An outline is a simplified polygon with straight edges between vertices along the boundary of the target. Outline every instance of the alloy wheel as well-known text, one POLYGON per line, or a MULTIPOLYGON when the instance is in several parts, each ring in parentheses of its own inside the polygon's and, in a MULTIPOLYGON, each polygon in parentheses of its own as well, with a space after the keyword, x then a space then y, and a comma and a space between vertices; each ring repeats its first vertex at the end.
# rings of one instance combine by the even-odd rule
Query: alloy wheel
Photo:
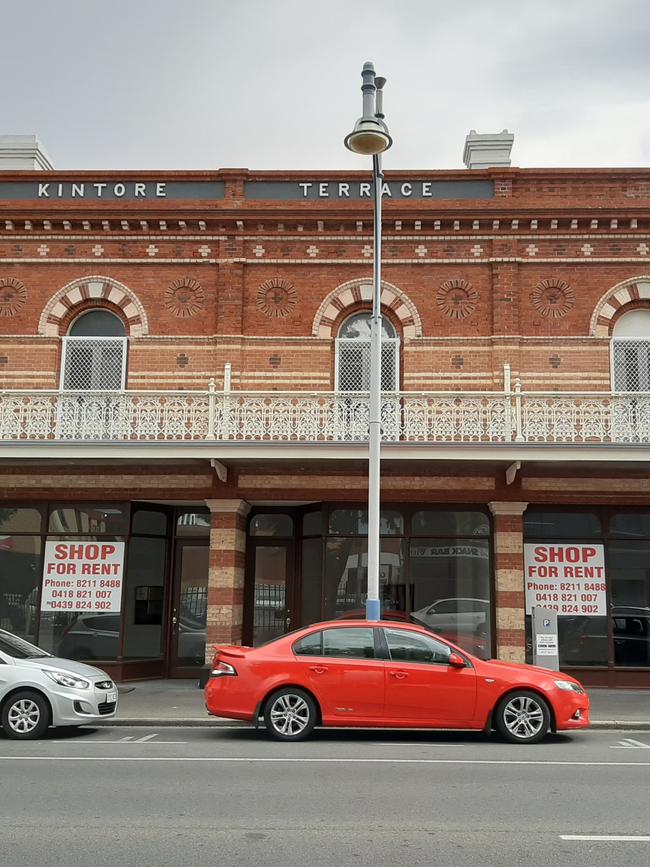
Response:
POLYGON ((310 710, 305 700, 299 695, 287 693, 279 696, 273 703, 270 710, 270 717, 271 723, 276 731, 285 736, 295 736, 301 734, 306 728, 310 720, 310 710))
POLYGON ((20 699, 13 704, 9 709, 7 717, 7 721, 12 730, 18 734, 23 735, 31 733, 39 724, 41 717, 41 712, 39 707, 32 699, 20 699))
POLYGON ((503 721, 509 733, 517 739, 526 740, 536 737, 540 732, 545 721, 545 716, 542 706, 533 698, 529 696, 516 696, 507 702, 503 710, 503 721))

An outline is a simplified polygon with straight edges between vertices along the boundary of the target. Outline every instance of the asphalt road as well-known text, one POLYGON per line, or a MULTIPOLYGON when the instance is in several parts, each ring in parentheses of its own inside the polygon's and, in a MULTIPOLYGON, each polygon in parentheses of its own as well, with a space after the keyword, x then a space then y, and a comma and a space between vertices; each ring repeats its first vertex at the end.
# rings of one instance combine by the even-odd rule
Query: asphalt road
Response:
POLYGON ((108 727, 65 734, 54 730, 46 740, 27 745, 0 738, 0 864, 4 867, 104 867, 281 865, 501 865, 644 865, 650 864, 650 737, 647 732, 591 732, 553 737, 534 747, 513 746, 474 733, 320 731, 308 742, 290 745, 273 742, 262 732, 244 729, 108 727), (595 840, 605 834, 633 839, 595 840))

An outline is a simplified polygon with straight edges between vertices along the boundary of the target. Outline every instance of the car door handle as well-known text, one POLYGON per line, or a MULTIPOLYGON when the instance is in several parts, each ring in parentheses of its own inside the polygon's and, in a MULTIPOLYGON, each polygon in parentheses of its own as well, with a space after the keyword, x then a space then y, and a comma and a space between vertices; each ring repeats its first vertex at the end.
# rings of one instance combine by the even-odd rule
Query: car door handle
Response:
POLYGON ((314 666, 310 666, 310 671, 311 671, 317 674, 322 674, 326 673, 329 669, 325 666, 315 665, 314 666))
POLYGON ((390 676, 394 677, 397 679, 404 679, 408 676, 406 672, 400 671, 389 671, 390 676))

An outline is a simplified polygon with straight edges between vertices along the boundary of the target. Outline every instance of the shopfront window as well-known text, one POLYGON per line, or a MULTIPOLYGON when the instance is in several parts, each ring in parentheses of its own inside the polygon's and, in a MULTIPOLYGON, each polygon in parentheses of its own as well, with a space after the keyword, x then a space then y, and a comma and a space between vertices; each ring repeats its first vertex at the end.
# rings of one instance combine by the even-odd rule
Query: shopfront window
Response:
POLYGON ((123 654, 126 659, 136 659, 159 658, 162 654, 164 598, 167 552, 167 541, 163 538, 152 538, 132 536, 129 543, 129 553, 124 585, 124 643, 123 654))
POLYGON ((115 661, 120 653, 120 631, 123 584, 124 550, 129 530, 130 509, 127 503, 55 503, 50 506, 45 543, 45 574, 43 583, 38 644, 54 655, 83 660, 115 661), (120 543, 110 562, 104 564, 98 552, 112 542, 120 543), (59 542, 66 548, 59 551, 53 547, 59 542), (45 581, 62 581, 60 586, 51 583, 47 587, 45 581), (73 582, 69 587, 64 582, 71 576, 73 582), (102 573, 103 565, 109 567, 102 573))
MULTIPOLYGON (((114 661, 119 656, 121 611, 111 610, 104 612, 95 608, 97 593, 86 584, 75 581, 71 590, 57 589, 49 592, 58 594, 54 600, 57 610, 41 610, 38 645, 55 656, 87 661, 93 660, 114 661), (87 604, 88 608, 80 607, 87 604)), ((63 543, 69 548, 76 545, 80 548, 94 543, 95 548, 110 542, 126 542, 126 536, 96 535, 47 535, 47 543, 63 543)), ((82 582, 118 580, 119 579, 82 577, 82 582)), ((109 589, 100 589, 100 594, 109 594, 109 589)), ((83 574, 77 569, 75 578, 83 574)), ((52 576, 55 581, 58 576, 54 572, 52 576)), ((71 563, 75 555, 69 555, 71 563)))
POLYGON ((626 539, 637 539, 650 538, 650 512, 625 512, 612 514, 609 521, 609 535, 626 539))
POLYGON ((306 512, 303 516, 302 529, 302 536, 316 536, 321 534, 323 529, 323 518, 321 510, 317 511, 306 512))
POLYGON ((602 523, 599 515, 595 512, 545 511, 528 509, 524 515, 524 532, 527 539, 554 540, 567 540, 574 541, 592 539, 601 539, 603 532, 602 523))
POLYGON ((41 542, 41 513, 36 509, 15 507, 0 507, 0 627, 29 641, 35 641, 37 635, 38 613, 38 597, 40 584, 41 542))
POLYGON ((267 514, 258 514, 251 518, 249 534, 252 536, 264 536, 293 537, 293 520, 291 516, 285 514, 273 513, 267 514))
POLYGON ((464 511, 422 510, 415 513, 412 520, 412 535, 425 536, 433 535, 438 536, 490 536, 490 523, 487 515, 481 512, 464 511))
MULTIPOLYGON (((358 535, 367 535, 368 529, 368 514, 367 509, 337 509, 331 512, 329 523, 329 532, 333 534, 358 535)), ((400 512, 393 510, 381 510, 380 517, 380 535, 402 535, 404 531, 404 519, 400 512)))
POLYGON ((6 506, 0 508, 0 541, 2 534, 10 533, 41 533, 42 516, 40 510, 34 508, 14 507, 6 506))
POLYGON ((48 524, 48 532, 58 534, 68 533, 73 535, 80 534, 126 534, 128 530, 129 513, 127 504, 88 505, 84 504, 64 504, 52 506, 48 524))
MULTIPOLYGON (((326 544, 325 585, 325 619, 332 619, 351 615, 359 616, 364 614, 367 595, 367 538, 328 537, 326 544)), ((382 611, 407 611, 406 555, 406 543, 401 539, 382 537, 380 541, 379 595, 382 611)))
POLYGON ((323 547, 321 537, 303 539, 302 544, 302 624, 308 624, 316 622, 321 619, 322 600, 321 595, 322 553, 323 547))
POLYGON ((423 538, 410 540, 411 581, 413 592, 413 613, 416 618, 439 634, 478 656, 488 656, 491 648, 490 584, 490 559, 489 540, 476 538, 423 538))
POLYGON ((176 536, 180 538, 205 537, 209 537, 211 522, 210 513, 207 511, 182 511, 177 515, 176 524, 176 536))
POLYGON ((168 516, 165 512, 161 511, 140 508, 135 511, 132 522, 132 533, 139 535, 166 536, 168 532, 168 516))
MULTIPOLYGON (((486 513, 469 510, 427 510, 403 508, 382 508, 380 519, 380 561, 379 594, 382 614, 393 619, 404 619, 411 613, 472 653, 486 658, 491 654, 490 555, 490 522, 486 513)), ((303 554, 303 574, 302 595, 304 624, 320 619, 361 618, 365 614, 368 575, 367 554, 368 519, 366 508, 333 508, 328 516, 322 590, 314 570, 310 570, 307 582, 305 574, 306 559, 303 554)), ((313 542, 320 544, 319 540, 303 540, 303 550, 313 542)))
MULTIPOLYGON (((593 612, 558 616, 560 663, 563 667, 581 666, 650 668, 650 528, 650 512, 631 510, 616 512, 601 510, 547 512, 538 510, 528 510, 525 515, 525 541, 529 543, 544 540, 547 547, 555 542, 559 557, 570 542, 578 551, 595 547, 604 554, 604 575, 601 580, 585 577, 591 583, 588 588, 581 578, 578 565, 574 570, 575 579, 569 583, 578 585, 579 600, 594 601, 594 593, 603 583, 606 593, 601 603, 585 606, 593 608, 593 612)), ((530 641, 530 616, 526 617, 529 643, 530 641)))
POLYGON ((608 550, 611 581, 611 616, 615 665, 649 667, 650 662, 650 541, 639 541, 617 542, 611 541, 608 550))
POLYGON ((56 502, 29 506, 0 505, 0 627, 38 645, 54 655, 92 662, 146 662, 145 672, 187 673, 205 660, 210 513, 202 508, 177 508, 136 503, 56 502), (157 659, 159 668, 150 666, 157 659))

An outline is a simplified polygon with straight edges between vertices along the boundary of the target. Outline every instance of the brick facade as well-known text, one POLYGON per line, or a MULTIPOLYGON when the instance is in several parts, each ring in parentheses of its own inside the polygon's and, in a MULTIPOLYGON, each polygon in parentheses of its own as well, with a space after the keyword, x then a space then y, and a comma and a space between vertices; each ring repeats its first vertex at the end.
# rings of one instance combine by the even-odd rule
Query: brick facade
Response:
MULTIPOLYGON (((342 201, 254 202, 241 197, 242 184, 254 175, 229 171, 209 176, 225 180, 225 198, 206 205, 194 202, 4 202, 0 230, 0 280, 22 283, 24 294, 0 316, 0 370, 5 387, 20 388, 36 378, 39 387, 56 387, 57 337, 73 317, 98 299, 87 287, 96 280, 106 288, 99 294, 123 312, 132 339, 128 375, 129 388, 205 388, 210 378, 221 381, 225 362, 231 362, 234 388, 308 390, 333 387, 332 326, 352 310, 370 306, 362 287, 371 280, 371 203, 342 201), (264 303, 264 286, 289 292, 287 310, 264 303), (177 302, 185 287, 189 300, 177 302), (320 307, 332 296, 327 314, 320 307)), ((527 389, 603 389, 609 386, 608 336, 615 310, 647 305, 647 289, 635 287, 647 279, 650 229, 648 181, 646 171, 510 170, 472 172, 472 178, 493 179, 502 192, 489 201, 386 201, 384 227, 385 314, 391 318, 403 340, 402 387, 408 390, 482 389, 502 386, 505 361, 527 389)), ((468 172, 425 173, 432 180, 463 180, 468 172)), ((304 175, 269 173, 263 178, 300 181, 304 175)), ((189 177, 168 172, 169 179, 189 177)), ((11 173, 12 181, 29 176, 11 173)))
MULTIPOLYGON (((339 174, 257 173, 234 169, 203 173, 50 173, 49 182, 147 180, 224 182, 224 197, 216 200, 56 200, 0 201, 0 389, 22 391, 59 389, 62 338, 79 313, 100 305, 112 310, 122 319, 129 339, 126 390, 200 392, 223 389, 229 375, 233 392, 331 392, 335 386, 335 341, 340 325, 351 313, 369 309, 372 268, 372 200, 321 199, 253 200, 244 195, 248 182, 334 182, 339 174)), ((611 329, 623 311, 650 307, 650 170, 496 170, 386 173, 390 182, 491 181, 495 195, 486 199, 385 199, 383 234, 383 311, 400 337, 400 389, 405 392, 502 392, 508 385, 535 392, 610 392, 611 329)), ((247 502, 363 502, 368 488, 364 461, 332 449, 317 459, 302 459, 299 451, 280 462, 272 448, 265 457, 226 459, 218 450, 135 459, 106 447, 93 453, 74 446, 55 463, 38 444, 0 467, 0 482, 8 500, 96 498, 208 503, 211 513, 207 641, 241 642, 244 602, 247 502), (209 465, 214 456, 228 464, 223 476, 209 465)), ((402 463, 386 448, 381 490, 383 502, 481 505, 492 509, 496 648, 501 657, 521 661, 524 652, 523 503, 650 505, 646 466, 603 461, 596 469, 563 460, 530 460, 510 479, 505 458, 484 459, 478 442, 464 454, 429 453, 421 462, 402 463)), ((0 182, 34 181, 30 173, 3 172, 0 182)), ((352 173, 350 180, 367 181, 365 173, 352 173)))

